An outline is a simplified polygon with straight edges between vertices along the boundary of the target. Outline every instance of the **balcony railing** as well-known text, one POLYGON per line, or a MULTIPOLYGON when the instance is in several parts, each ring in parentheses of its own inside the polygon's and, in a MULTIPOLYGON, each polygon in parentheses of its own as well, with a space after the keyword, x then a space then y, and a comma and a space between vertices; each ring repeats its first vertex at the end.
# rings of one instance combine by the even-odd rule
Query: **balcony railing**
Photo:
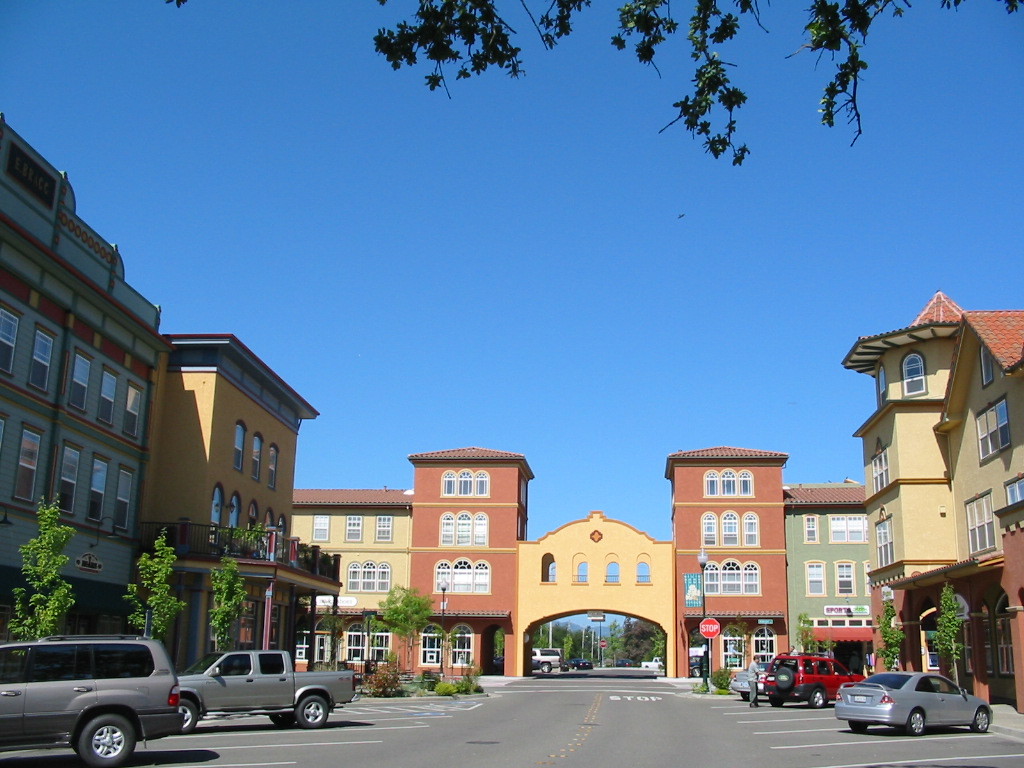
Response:
POLYGON ((337 580, 340 574, 340 558, 320 551, 320 547, 302 543, 297 537, 282 537, 275 531, 260 531, 197 523, 187 520, 171 522, 147 522, 140 525, 141 546, 144 551, 151 551, 161 531, 166 530, 166 540, 179 557, 193 556, 219 558, 223 556, 280 563, 316 575, 324 576, 337 580))

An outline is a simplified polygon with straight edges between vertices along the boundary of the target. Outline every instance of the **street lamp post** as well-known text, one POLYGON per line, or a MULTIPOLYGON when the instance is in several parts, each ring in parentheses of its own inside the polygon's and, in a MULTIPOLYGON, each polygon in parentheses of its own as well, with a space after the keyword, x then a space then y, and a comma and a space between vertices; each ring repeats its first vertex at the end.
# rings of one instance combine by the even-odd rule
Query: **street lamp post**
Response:
MULTIPOLYGON (((706 607, 705 576, 705 570, 709 559, 706 550, 702 547, 698 555, 697 559, 701 569, 701 593, 702 621, 707 618, 706 607)), ((704 659, 701 664, 704 689, 708 691, 708 681, 709 669, 711 661, 710 655, 711 651, 711 640, 705 637, 704 659)))
POLYGON ((445 622, 446 600, 446 593, 448 589, 448 585, 447 581, 442 581, 439 585, 442 597, 441 604, 440 635, 441 633, 440 650, 440 675, 442 682, 444 678, 445 637, 445 622))

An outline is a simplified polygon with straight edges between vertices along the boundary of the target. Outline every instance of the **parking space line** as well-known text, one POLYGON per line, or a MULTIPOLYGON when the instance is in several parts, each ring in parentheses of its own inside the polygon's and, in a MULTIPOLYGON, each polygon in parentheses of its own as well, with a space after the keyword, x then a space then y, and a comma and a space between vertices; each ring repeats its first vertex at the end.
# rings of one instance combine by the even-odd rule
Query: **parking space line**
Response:
MULTIPOLYGON (((840 746, 862 746, 866 743, 870 743, 863 739, 860 740, 798 745, 791 745, 773 746, 769 749, 781 750, 788 749, 799 749, 816 748, 840 746)), ((944 741, 947 740, 971 738, 983 738, 995 734, 975 734, 964 734, 944 736, 932 736, 928 741, 930 744, 940 740, 944 741)), ((906 741, 912 741, 920 743, 920 737, 887 738, 884 743, 888 744, 906 741)))
MULTIPOLYGON (((927 758, 929 762, 944 762, 968 760, 990 760, 1002 758, 1024 758, 1024 753, 1013 753, 1015 754, 965 755, 927 758)), ((825 766, 815 766, 815 768, 877 768, 880 764, 878 760, 866 763, 858 763, 836 764, 825 766)), ((921 758, 903 760, 890 760, 884 762, 888 766, 903 765, 920 765, 921 758)))
POLYGON ((800 733, 837 732, 836 727, 830 727, 828 728, 800 729, 783 729, 764 732, 753 732, 754 735, 769 735, 792 734, 800 733))

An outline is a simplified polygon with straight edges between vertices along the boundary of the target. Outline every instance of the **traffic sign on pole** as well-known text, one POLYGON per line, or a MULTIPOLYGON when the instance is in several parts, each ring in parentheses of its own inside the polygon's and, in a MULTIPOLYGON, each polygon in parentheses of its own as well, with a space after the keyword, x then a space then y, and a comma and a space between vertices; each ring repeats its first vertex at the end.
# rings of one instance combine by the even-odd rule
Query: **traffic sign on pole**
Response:
POLYGON ((706 618, 701 621, 699 628, 700 634, 705 638, 712 639, 718 636, 721 631, 721 626, 718 620, 714 618, 706 618))
POLYGON ((607 640, 602 639, 600 642, 600 647, 603 649, 607 648, 608 644, 607 640))

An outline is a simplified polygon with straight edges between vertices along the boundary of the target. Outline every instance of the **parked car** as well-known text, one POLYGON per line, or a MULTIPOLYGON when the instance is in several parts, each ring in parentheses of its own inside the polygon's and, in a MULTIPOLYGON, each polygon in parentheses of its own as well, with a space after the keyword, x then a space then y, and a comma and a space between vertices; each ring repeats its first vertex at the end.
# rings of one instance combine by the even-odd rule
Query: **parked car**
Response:
POLYGON ((594 669, 592 661, 582 658, 573 658, 568 661, 569 668, 580 670, 590 670, 594 669))
POLYGON ((160 738, 181 732, 182 716, 179 710, 179 684, 170 659, 162 643, 148 638, 118 635, 54 636, 35 641, 0 644, 0 750, 71 747, 89 768, 116 768, 131 759, 137 741, 160 738))
MULTIPOLYGON (((743 701, 748 701, 750 698, 750 678, 749 669, 742 669, 736 673, 731 682, 729 687, 730 691, 739 694, 743 701)), ((757 682, 759 694, 764 691, 764 686, 763 677, 769 666, 767 663, 759 663, 758 667, 760 671, 757 682)))
POLYGON ((557 668, 561 671, 565 671, 570 668, 563 658, 561 649, 553 648, 534 648, 532 654, 532 669, 547 673, 557 668))
POLYGON ((842 683, 864 681, 864 675, 851 673, 847 668, 833 658, 803 654, 787 654, 774 657, 764 677, 764 693, 773 707, 780 707, 787 701, 806 701, 811 708, 820 708, 834 700, 842 683))
POLYGON ((631 667, 635 666, 633 660, 629 659, 618 659, 615 663, 615 667, 631 667))
POLYGON ((294 672, 290 655, 284 651, 261 650, 207 654, 181 673, 180 709, 184 716, 180 732, 192 733, 201 717, 210 714, 244 713, 269 715, 272 722, 280 727, 295 725, 307 729, 319 728, 326 724, 330 711, 336 707, 355 700, 354 672, 350 670, 301 672, 294 672))
POLYGON ((952 681, 938 674, 917 672, 885 672, 872 675, 860 682, 843 684, 840 688, 834 712, 838 719, 847 721, 851 730, 863 734, 872 723, 901 728, 910 736, 921 736, 929 726, 969 726, 972 731, 982 733, 987 731, 992 721, 992 711, 987 702, 966 692, 952 681))

